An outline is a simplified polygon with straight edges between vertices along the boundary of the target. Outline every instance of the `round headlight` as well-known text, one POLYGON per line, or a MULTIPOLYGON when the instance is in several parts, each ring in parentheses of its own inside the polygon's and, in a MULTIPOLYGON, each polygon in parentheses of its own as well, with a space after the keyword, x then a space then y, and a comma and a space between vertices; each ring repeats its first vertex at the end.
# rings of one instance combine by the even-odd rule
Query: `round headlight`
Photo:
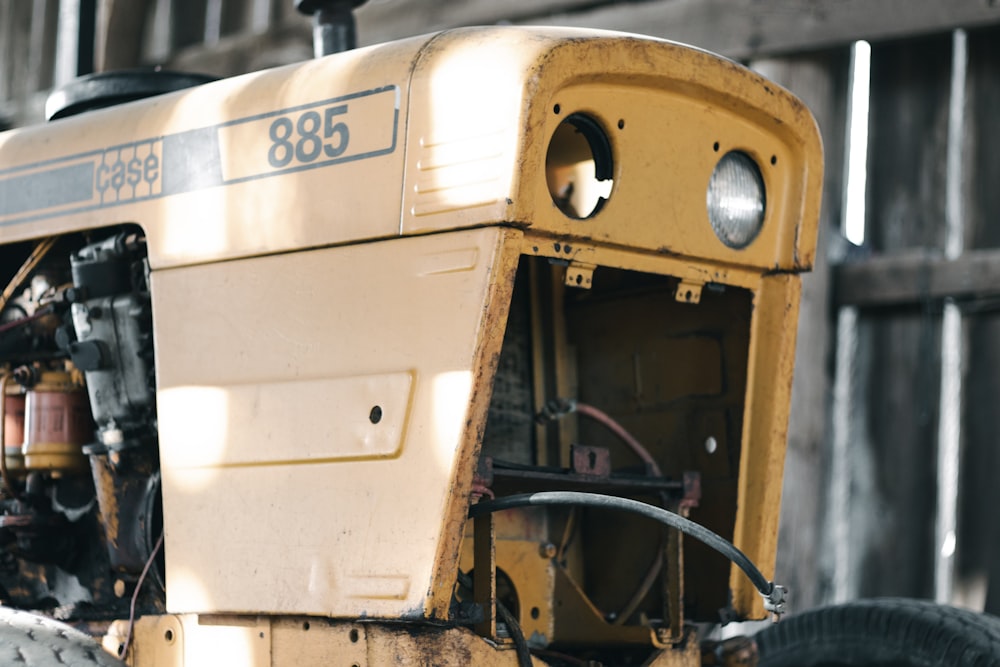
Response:
POLYGON ((766 202, 765 188, 762 175, 755 161, 743 152, 733 151, 723 156, 712 173, 707 190, 707 209, 712 228, 716 235, 726 246, 736 249, 746 248, 757 236, 763 224, 766 202))

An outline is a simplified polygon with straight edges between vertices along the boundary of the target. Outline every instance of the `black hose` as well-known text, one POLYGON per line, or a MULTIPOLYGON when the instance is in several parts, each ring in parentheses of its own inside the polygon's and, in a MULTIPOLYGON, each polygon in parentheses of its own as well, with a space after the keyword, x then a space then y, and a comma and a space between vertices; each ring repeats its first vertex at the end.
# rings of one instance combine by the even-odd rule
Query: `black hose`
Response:
POLYGON ((564 505, 585 506, 628 511, 653 519, 678 530, 700 541, 729 559, 746 574, 754 586, 767 601, 777 604, 775 597, 780 595, 782 603, 784 590, 768 580, 745 554, 732 544, 709 529, 670 511, 631 499, 592 493, 561 491, 514 495, 475 504, 470 507, 469 516, 474 517, 502 510, 526 506, 564 505))
POLYGON ((531 656, 530 649, 527 643, 522 630, 517 620, 511 612, 499 600, 495 603, 498 616, 507 626, 508 631, 514 642, 519 667, 532 667, 533 663, 531 656))
MULTIPOLYGON (((506 624, 511 637, 514 642, 519 667, 532 667, 531 651, 524 636, 523 631, 514 615, 497 599, 496 608, 498 617, 506 624)), ((474 585, 470 575, 459 570, 457 576, 459 584, 471 592, 474 585)))

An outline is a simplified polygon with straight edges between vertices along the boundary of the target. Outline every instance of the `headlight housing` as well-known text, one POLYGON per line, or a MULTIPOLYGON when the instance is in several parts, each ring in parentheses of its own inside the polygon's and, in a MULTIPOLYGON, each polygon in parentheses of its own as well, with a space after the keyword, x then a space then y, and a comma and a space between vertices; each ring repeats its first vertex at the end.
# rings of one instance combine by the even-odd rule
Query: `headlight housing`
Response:
POLYGON ((766 207, 766 194, 762 174, 755 161, 746 152, 732 151, 722 157, 715 168, 709 182, 706 201, 709 220, 716 235, 726 246, 735 249, 745 248, 757 238, 764 220, 766 207))

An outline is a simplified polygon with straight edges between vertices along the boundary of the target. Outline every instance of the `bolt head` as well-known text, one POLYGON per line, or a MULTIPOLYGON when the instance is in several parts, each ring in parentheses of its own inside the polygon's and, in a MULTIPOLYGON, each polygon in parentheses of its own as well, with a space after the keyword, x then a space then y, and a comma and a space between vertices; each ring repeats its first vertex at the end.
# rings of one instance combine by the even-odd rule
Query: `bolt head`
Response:
POLYGON ((539 548, 539 553, 542 558, 550 559, 556 557, 558 550, 555 544, 549 543, 542 543, 539 548))

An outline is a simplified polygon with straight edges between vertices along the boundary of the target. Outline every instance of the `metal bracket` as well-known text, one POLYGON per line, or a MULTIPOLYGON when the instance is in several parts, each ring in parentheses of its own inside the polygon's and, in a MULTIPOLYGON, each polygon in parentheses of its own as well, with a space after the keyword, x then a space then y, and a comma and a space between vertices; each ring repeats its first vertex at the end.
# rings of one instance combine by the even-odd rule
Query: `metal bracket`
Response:
POLYGON ((473 601, 482 608, 484 613, 484 620, 474 626, 477 634, 493 641, 497 640, 497 614, 496 610, 497 592, 495 538, 495 526, 493 513, 487 513, 474 519, 473 535, 474 549, 473 584, 473 601))
POLYGON ((573 444, 571 448, 571 457, 572 471, 577 474, 593 476, 597 478, 608 479, 612 471, 611 466, 610 451, 603 447, 593 447, 573 444))
POLYGON ((764 597, 763 605, 766 610, 775 616, 774 620, 777 621, 779 616, 786 612, 787 594, 787 588, 776 584, 772 584, 772 591, 770 595, 764 597))
POLYGON ((677 287, 675 297, 678 302, 696 304, 700 302, 703 287, 703 283, 691 282, 684 280, 677 287))
POLYGON ((573 261, 567 266, 565 280, 565 285, 573 287, 578 287, 584 289, 590 289, 592 286, 592 277, 596 265, 573 261))
MULTIPOLYGON (((658 630, 659 640, 666 645, 676 645, 683 641, 684 635, 684 621, 683 612, 684 588, 683 534, 676 530, 667 528, 666 543, 663 555, 665 570, 662 580, 664 601, 664 613, 669 622, 669 626, 658 630)), ((686 504, 680 503, 672 510, 687 518, 688 513, 686 504)))

